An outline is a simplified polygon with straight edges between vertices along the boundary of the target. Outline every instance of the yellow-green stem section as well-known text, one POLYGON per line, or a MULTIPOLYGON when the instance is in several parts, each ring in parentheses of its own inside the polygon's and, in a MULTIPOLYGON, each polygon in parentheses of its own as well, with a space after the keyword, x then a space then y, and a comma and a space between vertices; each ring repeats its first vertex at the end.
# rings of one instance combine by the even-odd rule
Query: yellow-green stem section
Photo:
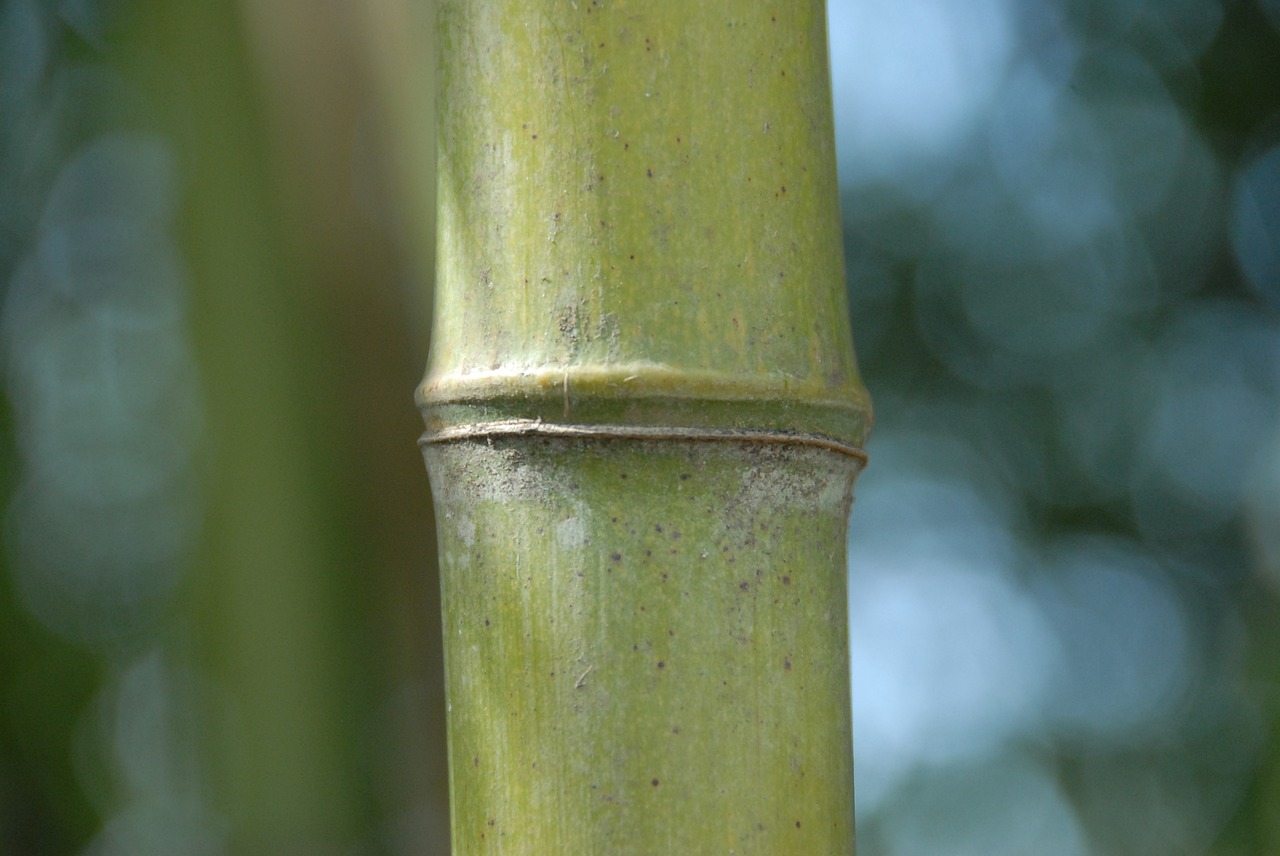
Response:
POLYGON ((612 418, 578 414, 602 405, 633 407, 624 418, 658 424, 687 401, 720 403, 711 418, 721 427, 818 432, 859 448, 870 426, 869 405, 855 364, 845 296, 823 2, 749 0, 453 0, 440 6, 439 233, 436 313, 430 367, 418 397, 426 407, 522 398, 544 419, 568 422, 612 418))
POLYGON ((443 567, 454 853, 458 854, 845 854, 853 852, 852 764, 844 568, 846 523, 858 459, 823 449, 746 443, 588 440, 534 437, 429 445, 443 567))
POLYGON ((852 854, 853 808, 845 590, 845 526, 871 413, 854 358, 844 288, 823 3, 732 0, 445 0, 440 12, 438 277, 432 355, 419 395, 427 425, 424 448, 437 504, 444 594, 454 848, 456 854, 852 854))

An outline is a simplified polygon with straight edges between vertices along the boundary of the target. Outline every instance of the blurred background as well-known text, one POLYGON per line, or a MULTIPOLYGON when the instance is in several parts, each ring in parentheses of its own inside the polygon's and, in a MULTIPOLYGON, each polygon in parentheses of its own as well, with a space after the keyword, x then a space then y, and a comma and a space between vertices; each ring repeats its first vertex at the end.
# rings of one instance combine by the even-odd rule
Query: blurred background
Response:
MULTIPOLYGON (((0 0, 0 499, 0 854, 446 854, 448 841, 437 586, 428 496, 411 393, 425 365, 433 231, 432 10, 427 2, 0 0)), ((849 280, 859 355, 878 419, 850 530, 850 594, 860 856, 1280 854, 1280 217, 1280 3, 1275 0, 830 0, 831 55, 849 280)))
POLYGON ((877 410, 877 424, 851 525, 850 596, 860 854, 1041 855, 1280 854, 1280 661, 1280 83, 1280 3, 1195 0, 848 0, 830 6, 833 75, 849 280, 859 355, 877 410))

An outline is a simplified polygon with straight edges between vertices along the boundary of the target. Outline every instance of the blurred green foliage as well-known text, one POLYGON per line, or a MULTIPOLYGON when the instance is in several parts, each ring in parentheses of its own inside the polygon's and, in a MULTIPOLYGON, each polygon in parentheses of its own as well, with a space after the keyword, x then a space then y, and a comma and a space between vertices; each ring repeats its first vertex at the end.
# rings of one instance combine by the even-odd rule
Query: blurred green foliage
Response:
POLYGON ((848 260, 858 354, 877 405, 877 429, 851 528, 851 612, 861 854, 1058 854, 1271 853, 1276 849, 1274 668, 1280 480, 1280 168, 1280 18, 1273 3, 1068 0, 1038 3, 849 0, 831 3, 833 56, 848 260))
MULTIPOLYGON (((4 716, 0 718, 0 842, 17 854, 429 852, 448 850, 438 621, 427 485, 414 441, 421 425, 410 398, 426 355, 420 315, 423 252, 401 249, 429 238, 400 234, 420 200, 397 203, 380 139, 392 124, 357 33, 387 25, 350 9, 323 16, 274 4, 80 3, 49 7, 21 0, 5 7, 0 38, 20 48, 7 70, 4 232, 6 388, 14 411, 6 540, 4 716)), ((420 26, 396 37, 430 51, 420 26)), ((429 106, 431 78, 419 76, 414 92, 429 106)))

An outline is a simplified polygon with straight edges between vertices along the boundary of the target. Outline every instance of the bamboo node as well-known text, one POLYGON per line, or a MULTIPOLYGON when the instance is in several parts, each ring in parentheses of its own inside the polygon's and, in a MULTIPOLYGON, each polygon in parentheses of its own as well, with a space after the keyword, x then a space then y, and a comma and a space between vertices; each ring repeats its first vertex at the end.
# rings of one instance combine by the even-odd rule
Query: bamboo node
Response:
POLYGON ((855 458, 865 465, 868 456, 863 450, 822 435, 793 432, 719 428, 696 428, 602 424, 582 425, 549 423, 539 419, 509 419, 477 423, 452 425, 424 433, 418 442, 420 446, 475 440, 490 442, 495 438, 540 436, 553 438, 695 442, 722 442, 819 447, 855 458))

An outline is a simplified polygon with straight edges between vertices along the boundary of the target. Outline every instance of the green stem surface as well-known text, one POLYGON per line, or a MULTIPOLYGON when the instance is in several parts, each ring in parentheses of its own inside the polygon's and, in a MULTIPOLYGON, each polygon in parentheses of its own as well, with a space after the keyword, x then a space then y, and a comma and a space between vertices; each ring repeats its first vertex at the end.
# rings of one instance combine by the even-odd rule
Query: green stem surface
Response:
POLYGON ((437 503, 444 593, 454 847, 457 854, 712 853, 813 854, 853 852, 853 810, 845 583, 845 528, 871 411, 854 359, 844 286, 823 3, 582 0, 441 3, 438 291, 430 365, 418 395, 428 426, 423 445, 437 503))

